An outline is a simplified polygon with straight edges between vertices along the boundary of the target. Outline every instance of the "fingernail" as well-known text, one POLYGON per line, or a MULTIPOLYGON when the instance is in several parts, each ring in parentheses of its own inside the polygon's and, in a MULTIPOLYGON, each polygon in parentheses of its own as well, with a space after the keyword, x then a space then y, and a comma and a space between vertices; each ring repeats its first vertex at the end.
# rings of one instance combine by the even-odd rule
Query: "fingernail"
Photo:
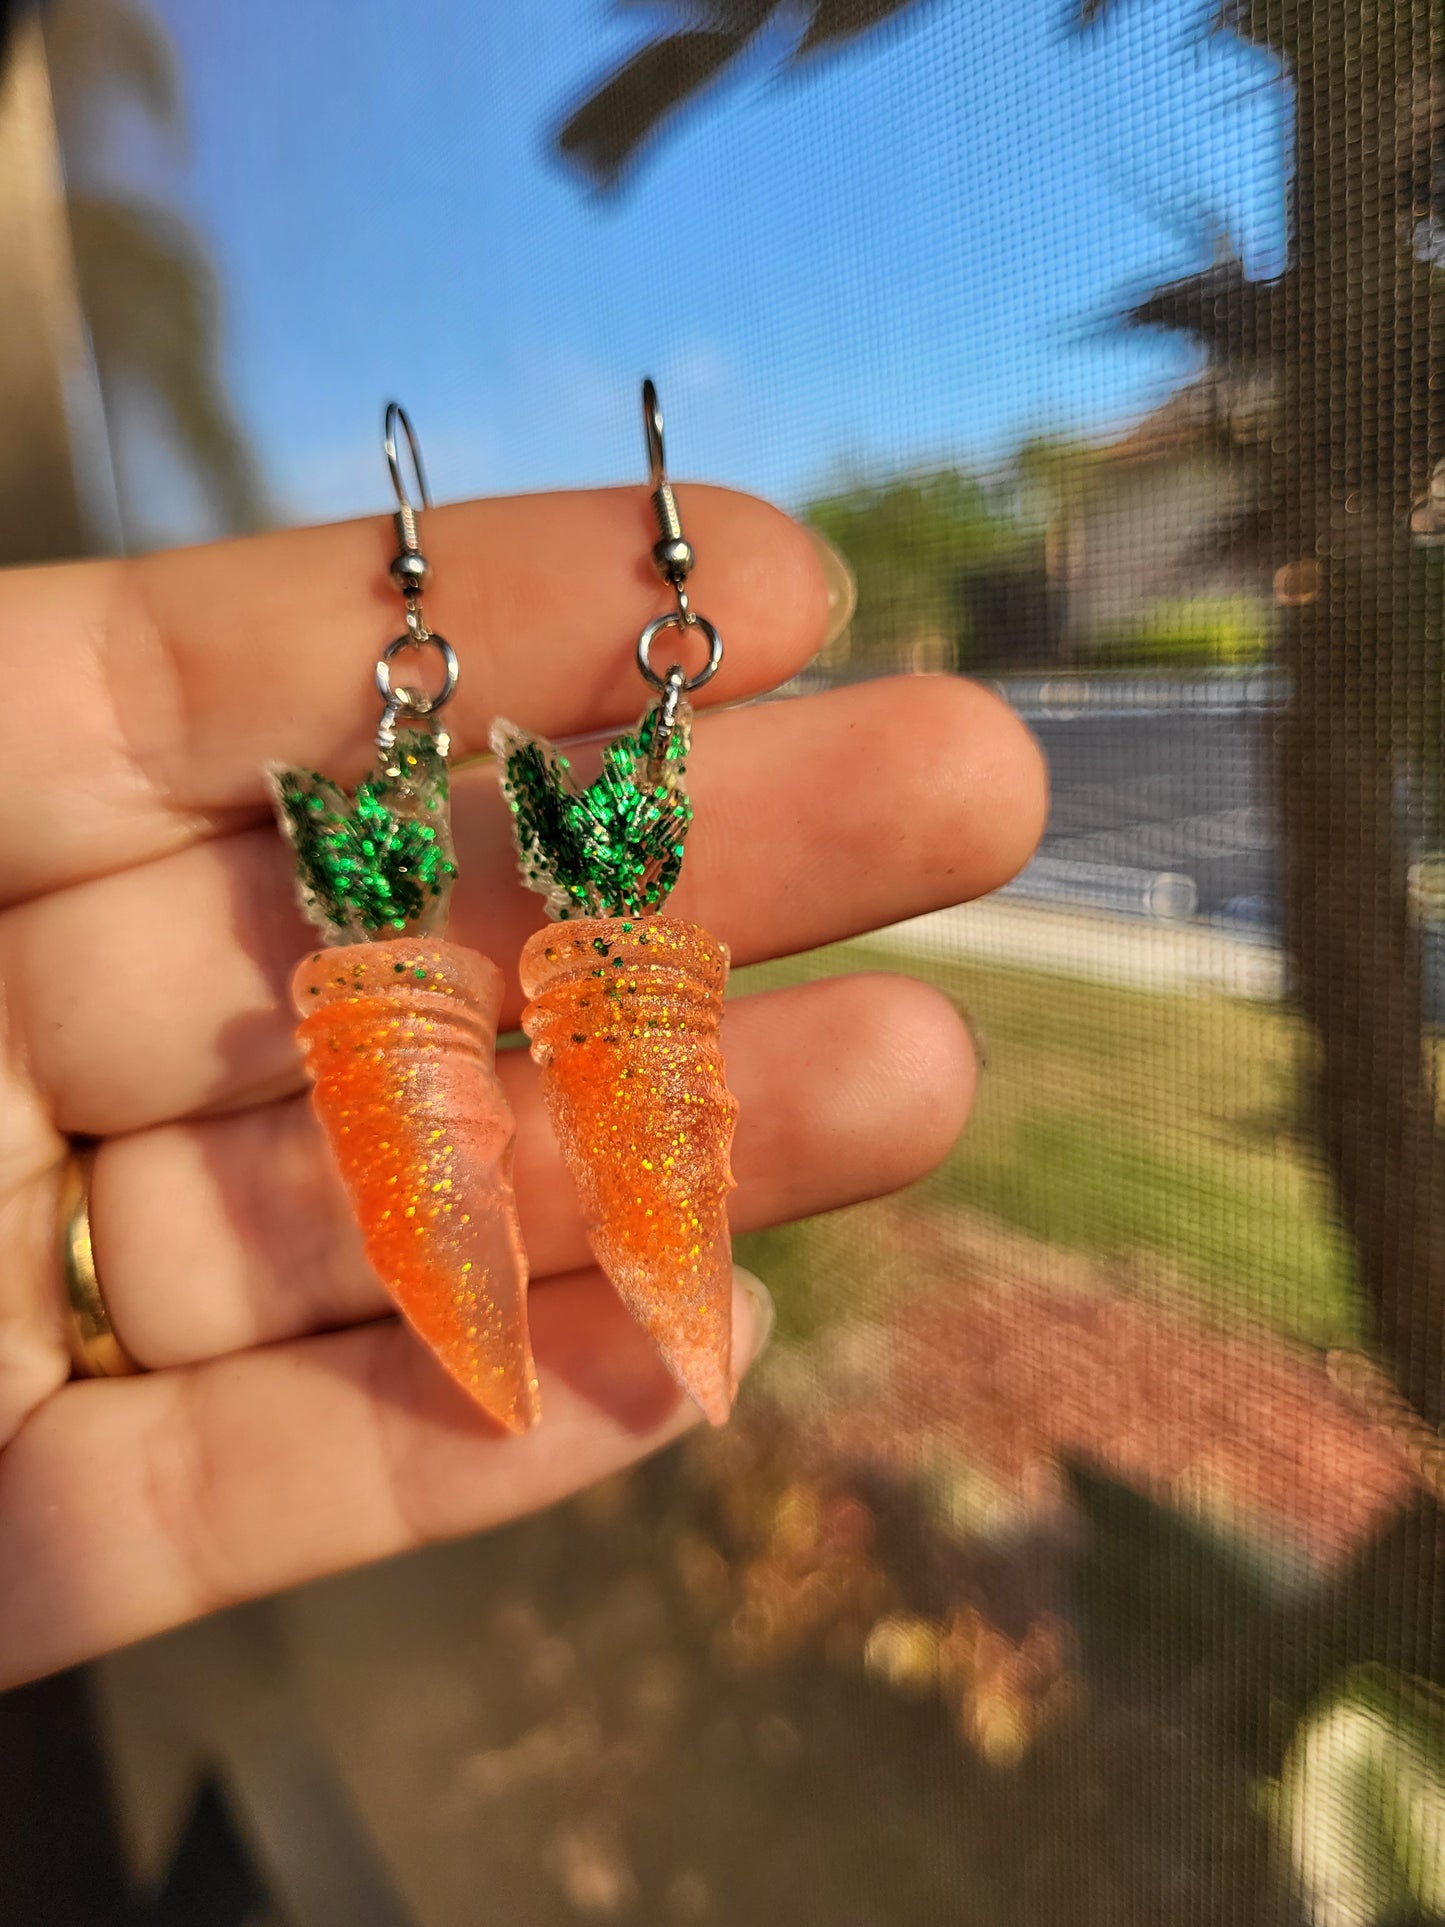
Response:
POLYGON ((857 583, 853 570, 841 552, 814 527, 808 526, 807 531, 818 553, 828 593, 827 624, 823 647, 830 645, 846 630, 855 612, 857 603, 857 583))
POLYGON ((968 1033, 974 1054, 976 1071, 980 1077, 988 1069, 990 1058, 988 1038, 984 1025, 973 1010, 961 1000, 953 999, 954 1007, 968 1033))
POLYGON ((763 1353, 770 1339, 776 1316, 774 1301, 767 1287, 754 1274, 739 1266, 734 1266, 734 1286, 746 1294, 751 1306, 752 1327, 745 1358, 739 1368, 745 1370, 763 1353))

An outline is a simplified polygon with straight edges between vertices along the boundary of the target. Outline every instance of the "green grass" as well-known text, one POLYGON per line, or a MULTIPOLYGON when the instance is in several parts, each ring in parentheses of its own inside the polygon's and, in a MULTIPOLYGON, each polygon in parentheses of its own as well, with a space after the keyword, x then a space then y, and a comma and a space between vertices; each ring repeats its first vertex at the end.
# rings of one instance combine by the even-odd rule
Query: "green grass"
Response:
MULTIPOLYGON (((1347 1247, 1333 1222, 1328 1185, 1307 1140, 1305 1096, 1311 1069, 1308 1033, 1289 1011, 1211 994, 1155 993, 990 963, 925 963, 903 951, 846 945, 740 974, 740 988, 751 989, 842 971, 887 968, 927 977, 967 1011, 988 1060, 970 1130, 944 1165, 910 1194, 920 1214, 968 1212, 985 1216, 1051 1246, 1127 1265, 1130 1275, 1161 1282, 1318 1344, 1357 1341, 1363 1322, 1347 1247)), ((822 1272, 867 1268, 867 1207, 843 1217, 766 1235, 747 1247, 760 1271, 801 1287, 793 1302, 805 1324, 822 1272)))

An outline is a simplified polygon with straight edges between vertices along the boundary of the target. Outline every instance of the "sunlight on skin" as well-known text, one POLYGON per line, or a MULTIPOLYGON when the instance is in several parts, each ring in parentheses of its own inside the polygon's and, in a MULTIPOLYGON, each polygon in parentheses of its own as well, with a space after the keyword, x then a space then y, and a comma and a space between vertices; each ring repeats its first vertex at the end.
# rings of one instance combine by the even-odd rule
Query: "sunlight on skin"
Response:
MULTIPOLYGON (((534 1254, 533 1328, 548 1415, 526 1438, 500 1439, 396 1324, 373 1321, 383 1308, 304 1112, 283 987, 308 939, 293 907, 286 854, 267 822, 260 767, 275 756, 353 778, 370 757, 370 653, 392 623, 389 521, 376 519, 141 560, 33 570, 0 578, 0 631, 14 654, 40 647, 68 691, 67 756, 0 768, 0 798, 36 829, 0 860, 0 969, 6 1021, 0 1071, 0 1234, 12 1255, 0 1297, 0 1570, 23 1577, 0 1598, 0 1677, 15 1681, 235 1600, 542 1505, 641 1457, 698 1420, 596 1273, 577 1273, 581 1231, 522 1056, 501 1064, 521 1121, 521 1203, 534 1254), (66 1130, 101 1134, 93 1194, 96 1248, 118 1332, 161 1370, 124 1381, 69 1384, 53 1213, 66 1130)), ((1037 749, 1010 711, 969 684, 907 680, 701 721, 693 756, 700 824, 677 911, 706 920, 746 960, 782 955, 994 889, 1026 860, 1042 827, 1045 788, 1037 749)), ((942 1158, 965 1118, 973 1073, 967 1035, 948 1001, 901 978, 873 976, 743 1002, 730 1068, 745 1103, 736 1221, 759 1226, 899 1187, 942 1158)), ((481 746, 495 708, 564 737, 631 720, 640 704, 627 641, 656 610, 645 490, 454 506, 435 513, 427 546, 446 590, 435 611, 466 663, 452 723, 460 755, 481 746), (533 564, 560 544, 574 561, 566 584, 533 564)), ((732 701, 786 679, 815 651, 828 626, 828 592, 813 541, 772 509, 720 490, 683 490, 698 554, 697 597, 729 638, 727 670, 704 694, 732 701)), ((536 918, 515 877, 502 806, 481 767, 457 782, 460 881, 453 935, 511 967, 536 918)), ((42 741, 50 724, 38 680, 16 675, 18 737, 42 741)), ((755 1325, 747 1298, 736 1315, 745 1350, 755 1325)))

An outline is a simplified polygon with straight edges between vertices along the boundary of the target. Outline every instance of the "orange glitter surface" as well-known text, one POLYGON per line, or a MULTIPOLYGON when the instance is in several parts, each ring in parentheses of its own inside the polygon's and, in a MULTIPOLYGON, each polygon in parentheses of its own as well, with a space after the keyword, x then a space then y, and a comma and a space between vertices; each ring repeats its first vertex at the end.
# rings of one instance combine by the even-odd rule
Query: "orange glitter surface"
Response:
POLYGON ((301 1021, 296 1032, 314 1088, 312 1099, 363 1235, 368 1259, 405 1317, 455 1379, 487 1413, 513 1432, 525 1431, 539 1416, 538 1389, 526 1325, 527 1266, 512 1191, 514 1122, 492 1065, 503 979, 490 960, 446 941, 413 938, 332 948, 311 955, 296 970, 291 993, 301 1021))
POLYGON ((537 931, 520 959, 521 984, 530 1001, 522 1016, 552 1122, 578 1190, 593 1252, 628 1307, 657 1345, 671 1373, 715 1425, 727 1422, 735 1389, 731 1366, 732 1260, 725 1201, 734 1184, 729 1161, 738 1104, 727 1088, 719 1038, 729 951, 697 924, 655 916, 572 920, 537 931))

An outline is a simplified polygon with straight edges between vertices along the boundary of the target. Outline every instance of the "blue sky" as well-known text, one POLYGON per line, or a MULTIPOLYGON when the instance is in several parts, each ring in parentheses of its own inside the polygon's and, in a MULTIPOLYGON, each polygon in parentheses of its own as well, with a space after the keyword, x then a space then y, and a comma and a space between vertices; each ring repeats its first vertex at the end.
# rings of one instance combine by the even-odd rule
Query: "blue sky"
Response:
MULTIPOLYGON (((385 502, 376 426, 382 400, 396 392, 419 423, 438 496, 628 479, 640 473, 637 378, 654 373, 667 411, 673 467, 799 503, 840 476, 953 460, 990 465, 1031 432, 1097 433, 1153 407, 1193 364, 1185 345, 1112 331, 1107 319, 1132 293, 1197 264, 1217 217, 1258 274, 1278 266, 1282 246, 1286 112, 1272 68, 1252 51, 1203 30, 1214 0, 1124 0, 1102 30, 1066 32, 1066 0, 931 0, 840 56, 788 68, 794 25, 766 33, 693 115, 649 151, 620 193, 599 197, 551 156, 549 138, 572 104, 667 18, 665 10, 584 0, 333 0, 331 5, 150 0, 176 48, 188 128, 180 143, 120 109, 111 115, 101 165, 114 183, 184 211, 208 245, 224 293, 224 362, 236 404, 287 520, 360 513, 385 502)), ((127 472, 162 505, 147 518, 173 539, 206 532, 203 516, 131 422, 127 472)))

